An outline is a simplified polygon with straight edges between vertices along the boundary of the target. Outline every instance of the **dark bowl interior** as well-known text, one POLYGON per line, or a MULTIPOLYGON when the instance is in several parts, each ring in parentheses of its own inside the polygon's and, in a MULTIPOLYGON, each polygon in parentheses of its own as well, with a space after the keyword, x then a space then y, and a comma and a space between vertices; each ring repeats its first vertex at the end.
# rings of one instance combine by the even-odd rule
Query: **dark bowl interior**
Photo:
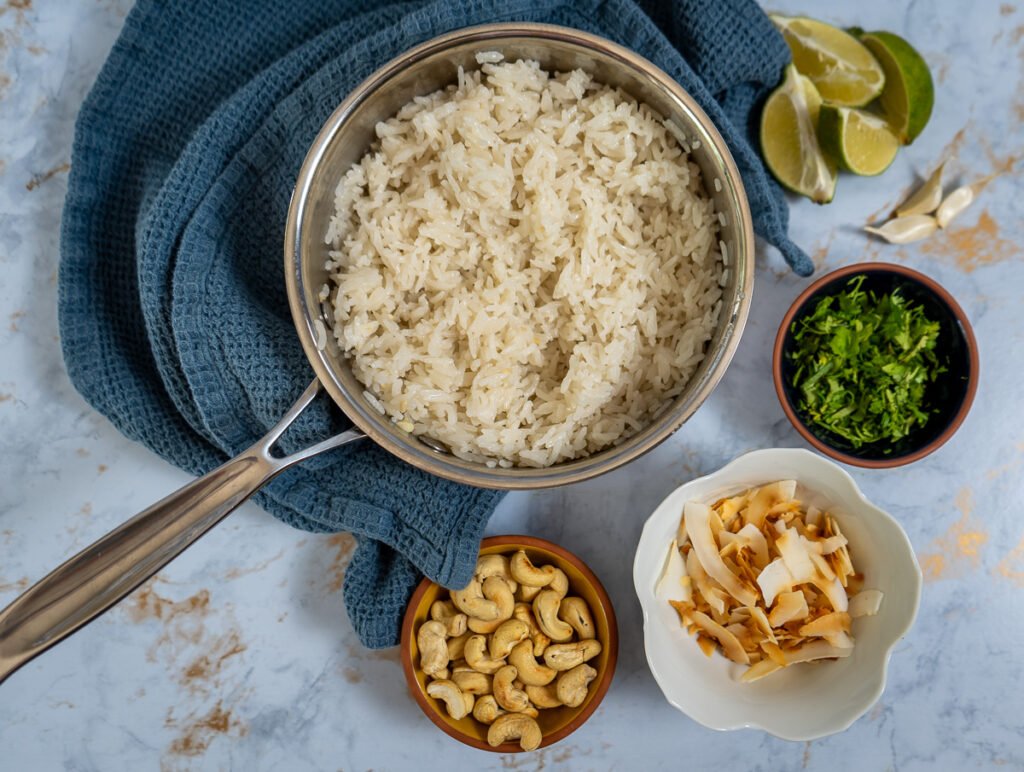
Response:
POLYGON ((930 280, 914 272, 903 273, 905 269, 867 268, 843 273, 823 283, 804 299, 788 323, 776 366, 781 373, 779 386, 793 412, 808 431, 830 448, 853 459, 869 462, 893 462, 927 449, 934 444, 933 450, 941 445, 963 417, 962 411, 971 396, 976 364, 972 364, 972 336, 965 330, 962 310, 953 308, 939 293, 943 291, 930 280), (843 291, 849 281, 861 275, 867 276, 861 287, 880 296, 897 290, 911 302, 922 305, 927 316, 941 325, 936 350, 939 362, 947 368, 926 389, 926 399, 932 414, 929 420, 896 443, 886 442, 872 443, 855 448, 844 438, 808 422, 806 414, 800 411, 798 390, 791 385, 796 367, 789 357, 794 348, 793 330, 800 319, 813 311, 820 299, 843 291))

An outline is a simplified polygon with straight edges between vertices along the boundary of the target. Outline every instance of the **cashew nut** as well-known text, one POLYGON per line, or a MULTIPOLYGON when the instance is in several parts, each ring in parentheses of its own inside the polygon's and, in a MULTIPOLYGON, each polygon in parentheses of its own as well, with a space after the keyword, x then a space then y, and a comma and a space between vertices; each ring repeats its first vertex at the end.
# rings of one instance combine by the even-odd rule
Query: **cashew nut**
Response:
POLYGON ((556 695, 566 706, 577 707, 583 703, 587 696, 589 684, 597 677, 597 671, 593 668, 586 664, 581 664, 570 670, 561 674, 556 683, 556 695))
POLYGON ((498 717, 491 725, 488 731, 487 738, 489 745, 496 747, 504 743, 519 738, 521 748, 525 751, 531 751, 538 748, 542 740, 542 733, 538 723, 534 718, 520 713, 507 713, 498 717))
POLYGON ((492 576, 483 580, 482 591, 485 598, 495 603, 497 607, 497 619, 505 620, 511 618, 515 604, 514 595, 507 582, 500 577, 492 576))
POLYGON ((505 620, 497 619, 490 621, 484 621, 470 617, 468 621, 468 627, 471 632, 475 633, 488 635, 494 632, 505 620))
POLYGON ((536 587, 548 586, 554 577, 556 569, 549 565, 537 568, 523 550, 519 550, 512 557, 509 565, 512 577, 522 585, 536 587))
POLYGON ((493 659, 505 659, 515 645, 529 637, 530 632, 528 624, 519 619, 509 619, 502 623, 494 632, 489 645, 490 654, 493 659))
POLYGON ((525 690, 532 704, 538 708, 544 709, 560 707, 562 703, 558 697, 555 684, 550 684, 542 686, 527 684, 525 690))
POLYGON ((481 582, 474 577, 466 587, 461 590, 454 590, 450 592, 451 599, 457 608, 471 618, 489 621, 497 619, 499 612, 498 606, 494 601, 486 599, 483 594, 481 582))
POLYGON ((511 712, 520 712, 530 707, 530 701, 525 692, 514 687, 513 682, 517 676, 517 669, 513 666, 507 665, 500 668, 494 675, 492 684, 494 697, 501 707, 511 712))
POLYGON ((417 634, 417 643, 420 653, 420 668, 428 675, 435 676, 447 667, 449 660, 449 652, 445 638, 445 626, 439 621, 427 621, 421 625, 417 634))
POLYGON ((590 610, 585 600, 579 597, 565 597, 561 602, 558 616, 575 630, 581 640, 596 638, 596 631, 590 610))
POLYGON ((517 603, 513 613, 514 617, 523 621, 527 624, 530 629, 530 636, 533 643, 533 652, 535 656, 540 656, 544 650, 551 642, 550 638, 543 633, 537 625, 531 606, 525 603, 517 603))
POLYGON ((534 615, 542 632, 554 641, 559 642, 570 641, 574 632, 572 627, 558 618, 558 613, 561 597, 555 590, 545 589, 535 599, 533 605, 534 615))
POLYGON ((446 703, 447 711, 452 718, 458 720, 469 714, 473 707, 475 698, 470 694, 464 693, 452 680, 436 680, 429 683, 426 690, 429 696, 442 700, 446 703))
POLYGON ((456 637, 461 635, 466 632, 468 619, 465 614, 458 612, 454 604, 450 601, 437 600, 431 605, 430 612, 431 619, 440 622, 445 625, 446 633, 448 637, 456 637))
POLYGON ((453 660, 463 659, 464 651, 465 644, 472 633, 466 632, 460 636, 448 639, 447 643, 449 656, 453 660))
POLYGON ((515 597, 517 601, 526 602, 531 602, 536 596, 544 588, 522 584, 521 583, 515 593, 515 597))
POLYGON ((600 642, 595 639, 589 639, 578 642, 565 644, 556 644, 548 647, 544 653, 544 660, 547 666, 558 671, 565 671, 570 670, 598 655, 602 648, 600 642))
POLYGON ((512 576, 510 572, 509 561, 506 556, 498 554, 489 554, 487 555, 481 555, 478 559, 475 570, 475 576, 482 582, 491 576, 498 576, 505 580, 514 593, 519 585, 512 576))
POLYGON ((515 666, 519 677, 525 685, 542 686, 548 684, 553 681, 557 674, 555 670, 537 662, 535 658, 532 643, 528 641, 522 641, 513 648, 508 657, 509 664, 515 666))
POLYGON ((482 723, 489 725, 493 723, 498 717, 506 713, 499 707, 493 695, 489 694, 481 697, 477 700, 472 712, 473 717, 482 723))
POLYGON ((503 660, 495 660, 490 657, 487 651, 487 640, 485 636, 477 634, 470 637, 465 644, 464 653, 468 665, 479 672, 487 674, 493 674, 506 664, 503 660))
POLYGON ((486 674, 478 672, 467 667, 468 668, 453 671, 451 679, 463 692, 476 695, 486 695, 492 693, 492 677, 486 674))
POLYGON ((547 588, 557 593, 559 598, 563 598, 567 595, 569 587, 569 581, 567 576, 563 570, 555 568, 552 580, 547 588))

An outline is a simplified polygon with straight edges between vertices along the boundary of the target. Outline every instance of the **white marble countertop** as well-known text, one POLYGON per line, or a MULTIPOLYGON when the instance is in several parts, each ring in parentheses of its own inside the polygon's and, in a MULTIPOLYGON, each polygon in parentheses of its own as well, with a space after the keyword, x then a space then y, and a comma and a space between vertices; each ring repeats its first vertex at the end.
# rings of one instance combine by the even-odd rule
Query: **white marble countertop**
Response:
MULTIPOLYGON (((752 316, 734 364, 719 388, 691 422, 655 452, 616 473, 570 488, 508 496, 491 522, 489 533, 527 532, 554 540, 581 555, 604 580, 619 614, 622 652, 612 690, 591 720, 566 741, 535 755, 500 757, 464 748, 438 732, 407 695, 396 651, 370 652, 360 647, 345 615, 340 589, 351 539, 300 534, 248 504, 118 608, 24 668, 0 688, 0 768, 11 770, 542 768, 637 770, 657 768, 951 770, 985 767, 1024 768, 1024 483, 1024 412, 1020 405, 1024 341, 1021 176, 1008 168, 1024 149, 1024 6, 989 1, 970 4, 863 0, 832 7, 833 21, 901 32, 921 47, 938 77, 936 110, 927 132, 879 179, 841 178, 835 203, 822 209, 801 201, 792 208, 792 234, 825 269, 868 259, 897 261, 925 271, 949 288, 969 313, 981 346, 982 376, 975 408, 959 433, 935 455, 906 468, 883 472, 849 470, 869 497, 893 513, 908 531, 927 577, 918 623, 892 657, 888 687, 877 705, 845 733, 808 744, 787 743, 753 731, 715 734, 668 707, 647 669, 631 575, 632 551, 646 516, 673 487, 752 448, 802 445, 778 405, 770 384, 769 348, 782 312, 808 281, 794 277, 771 251, 760 254, 752 316), (899 248, 867 241, 858 229, 952 149, 966 178, 1007 170, 954 228, 922 244, 899 248)), ((61 361, 56 322, 58 232, 75 115, 128 10, 127 0, 10 2, 0 5, 0 506, 0 605, 73 553, 189 478, 123 438, 72 390, 61 361)), ((777 0, 771 6, 797 12, 815 4, 777 0)))

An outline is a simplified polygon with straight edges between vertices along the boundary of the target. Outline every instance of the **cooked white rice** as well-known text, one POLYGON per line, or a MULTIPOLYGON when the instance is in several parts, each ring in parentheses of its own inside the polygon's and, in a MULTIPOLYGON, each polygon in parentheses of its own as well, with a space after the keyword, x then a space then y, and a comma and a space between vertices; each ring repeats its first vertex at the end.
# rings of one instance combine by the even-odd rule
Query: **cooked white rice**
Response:
POLYGON ((718 320, 722 270, 717 218, 696 167, 661 117, 622 93, 592 82, 583 71, 551 75, 533 61, 483 64, 481 71, 460 72, 458 85, 415 100, 377 128, 378 144, 344 175, 336 191, 336 212, 327 234, 335 338, 352 363, 353 372, 388 415, 441 442, 462 458, 540 467, 596 452, 637 432, 683 390, 702 359, 718 320))

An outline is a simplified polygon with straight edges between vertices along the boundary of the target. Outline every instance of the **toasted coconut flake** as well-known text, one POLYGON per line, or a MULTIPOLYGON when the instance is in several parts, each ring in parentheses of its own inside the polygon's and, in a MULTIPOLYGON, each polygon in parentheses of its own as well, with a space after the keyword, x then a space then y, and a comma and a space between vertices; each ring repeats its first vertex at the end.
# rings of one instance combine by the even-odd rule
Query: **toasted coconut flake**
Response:
POLYGON ((701 566, 707 574, 721 585, 724 590, 744 605, 753 605, 756 601, 756 593, 742 583, 738 577, 727 568, 719 554, 712 533, 710 517, 713 513, 709 507, 698 502, 687 502, 684 508, 687 530, 701 566))
MULTIPOLYGON (((766 606, 771 606, 776 596, 793 588, 794 580, 785 563, 781 557, 770 562, 758 576, 757 583, 761 591, 766 606)), ((744 604, 749 606, 755 604, 744 604)))
POLYGON ((848 610, 848 598, 844 589, 838 579, 834 579, 830 581, 822 579, 821 577, 816 576, 811 579, 811 583, 826 597, 834 610, 844 612, 848 610))
POLYGON ((806 582, 814 575, 815 567, 812 561, 814 554, 808 550, 805 540, 794 529, 784 529, 776 539, 776 545, 794 582, 806 582))
POLYGON ((685 517, 681 515, 675 541, 680 548, 689 543, 688 534, 687 536, 685 521, 685 517))
POLYGON ((822 637, 836 634, 840 632, 849 632, 851 623, 849 614, 842 612, 834 612, 823 615, 800 627, 799 634, 806 637, 822 637))
POLYGON ((715 508, 718 513, 721 520, 727 527, 732 525, 737 518, 741 510, 747 503, 747 495, 741 495, 722 500, 715 508))
POLYGON ((775 662, 770 658, 765 658, 750 667, 741 675, 740 680, 744 682, 749 683, 756 681, 781 669, 786 665, 775 662))
POLYGON ((742 545, 742 541, 738 535, 738 534, 724 529, 717 537, 717 543, 721 546, 720 553, 725 551, 726 548, 735 543, 737 549, 742 545))
POLYGON ((703 653, 710 658, 717 648, 714 639, 698 632, 697 637, 697 643, 703 653))
POLYGON ((854 645, 854 641, 850 635, 845 631, 841 631, 837 633, 823 636, 826 641, 831 645, 840 649, 852 649, 854 645))
POLYGON ((738 574, 743 581, 751 587, 756 586, 757 578, 760 573, 761 569, 754 564, 754 558, 748 550, 744 549, 737 554, 735 564, 738 570, 738 574))
POLYGON ((661 593, 663 589, 673 595, 679 595, 681 600, 687 601, 691 600, 691 593, 684 560, 678 549, 677 541, 673 541, 668 552, 663 570, 655 588, 655 594, 661 593))
POLYGON ((749 657, 736 637, 730 632, 703 613, 694 612, 694 622, 702 631, 716 640, 721 644, 724 655, 728 658, 741 664, 749 664, 749 657))
POLYGON ((745 649, 749 649, 749 646, 743 639, 749 636, 749 631, 744 623, 735 622, 728 624, 724 624, 725 629, 732 633, 743 644, 745 649))
POLYGON ((762 649, 766 654, 769 660, 773 661, 781 667, 785 667, 787 663, 785 655, 782 649, 777 643, 770 641, 762 641, 760 645, 762 649))
POLYGON ((693 625, 693 614, 696 610, 693 604, 683 601, 669 600, 669 604, 674 608, 679 616, 681 624, 684 626, 693 625))
POLYGON ((830 581, 836 579, 836 575, 826 559, 819 554, 809 549, 806 553, 817 570, 825 579, 830 581))
POLYGON ((829 658, 842 658, 847 657, 852 653, 852 649, 839 649, 822 640, 815 640, 803 644, 797 648, 785 651, 786 660, 789 665, 829 658))
POLYGON ((811 505, 807 509, 804 519, 805 524, 809 527, 821 528, 823 512, 818 507, 811 505))
POLYGON ((708 592, 708 600, 710 605, 717 610, 720 609, 720 613, 725 613, 731 601, 730 597, 719 587, 711 586, 708 592))
POLYGON ((769 615, 769 622, 773 628, 777 628, 793 620, 803 620, 808 616, 809 611, 806 599, 802 592, 785 592, 778 595, 776 604, 769 615))
POLYGON ((778 643, 767 616, 763 610, 757 606, 749 607, 751 615, 751 619, 756 627, 764 636, 767 640, 773 643, 778 643))
POLYGON ((735 535, 741 544, 748 547, 753 553, 755 558, 755 564, 759 569, 763 569, 770 562, 768 544, 764 535, 757 527, 752 524, 746 524, 735 535))
POLYGON ((814 543, 820 547, 819 554, 826 555, 830 555, 841 548, 846 546, 848 542, 845 537, 841 535, 837 535, 826 538, 814 543))
POLYGON ((728 623, 728 615, 723 612, 719 612, 712 609, 703 612, 712 618, 717 623, 725 627, 728 623))
POLYGON ((720 613, 725 611, 724 599, 711 584, 698 559, 695 551, 690 551, 686 558, 686 568, 688 574, 696 585, 697 594, 702 600, 720 613))
POLYGON ((709 508, 708 517, 708 522, 713 539, 717 542, 720 533, 725 529, 721 519, 715 510, 709 508))
POLYGON ((745 523, 752 523, 759 528, 762 526, 767 513, 772 507, 781 502, 795 498, 796 482, 792 480, 776 482, 763 486, 750 494, 750 500, 742 514, 745 523))
POLYGON ((800 501, 793 499, 781 501, 769 508, 765 515, 766 519, 775 516, 780 516, 784 517, 789 521, 799 513, 800 507, 800 501))
POLYGON ((879 610, 883 597, 883 593, 877 590, 871 589, 861 591, 849 598, 848 609, 848 614, 852 618, 875 615, 879 610))
POLYGON ((750 618, 750 607, 737 607, 732 609, 730 614, 729 621, 731 623, 746 623, 750 618))

